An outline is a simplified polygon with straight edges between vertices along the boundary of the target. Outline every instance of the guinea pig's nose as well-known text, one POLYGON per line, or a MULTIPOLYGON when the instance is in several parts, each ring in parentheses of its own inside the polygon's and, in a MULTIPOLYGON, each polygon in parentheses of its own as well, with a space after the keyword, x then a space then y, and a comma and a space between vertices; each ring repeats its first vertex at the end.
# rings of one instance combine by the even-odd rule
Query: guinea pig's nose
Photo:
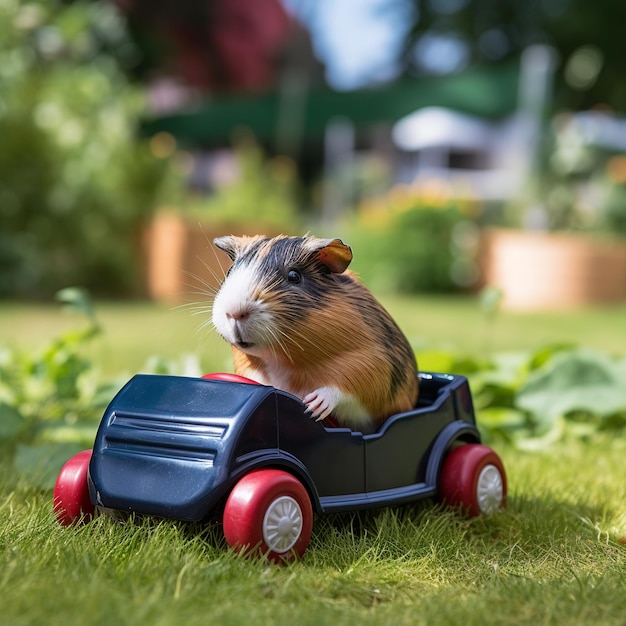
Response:
POLYGON ((244 321, 248 318, 250 314, 249 310, 243 310, 227 312, 226 317, 230 320, 240 321, 244 321))

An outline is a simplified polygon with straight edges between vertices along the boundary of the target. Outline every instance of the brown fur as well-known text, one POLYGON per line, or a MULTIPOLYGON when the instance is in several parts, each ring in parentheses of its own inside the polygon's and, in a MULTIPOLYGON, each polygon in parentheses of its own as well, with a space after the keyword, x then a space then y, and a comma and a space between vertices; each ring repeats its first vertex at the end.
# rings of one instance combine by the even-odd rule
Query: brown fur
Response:
MULTIPOLYGON (((331 269, 331 280, 323 296, 323 307, 317 307, 295 322, 288 322, 283 341, 273 347, 274 366, 256 356, 247 354, 232 345, 236 373, 279 387, 302 398, 315 389, 324 386, 334 386, 358 398, 378 427, 390 415, 412 409, 416 404, 418 393, 417 366, 413 352, 406 338, 386 311, 351 271, 343 271, 352 258, 349 248, 337 240, 341 246, 328 244, 317 255, 318 260, 331 269), (280 369, 279 381, 271 369, 280 369)), ((305 302, 285 303, 279 298, 273 300, 271 287, 265 296, 271 301, 272 314, 279 318, 284 317, 289 307, 307 306, 305 302)), ((270 248, 259 250, 259 255, 266 255, 270 248)), ((240 251, 254 239, 247 239, 240 251)))

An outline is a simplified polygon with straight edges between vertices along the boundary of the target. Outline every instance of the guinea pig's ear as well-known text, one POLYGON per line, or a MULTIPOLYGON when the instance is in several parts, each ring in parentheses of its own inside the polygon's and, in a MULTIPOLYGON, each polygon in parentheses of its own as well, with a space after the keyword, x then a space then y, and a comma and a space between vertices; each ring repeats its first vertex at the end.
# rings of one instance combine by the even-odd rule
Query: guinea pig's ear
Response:
POLYGON ((246 247, 246 238, 231 235, 229 236, 224 236, 216 238, 213 241, 214 245, 226 253, 232 261, 236 260, 240 253, 246 247))
POLYGON ((334 273, 341 273, 345 271, 349 265, 353 257, 351 248, 339 239, 313 239, 311 242, 316 252, 316 258, 334 273))

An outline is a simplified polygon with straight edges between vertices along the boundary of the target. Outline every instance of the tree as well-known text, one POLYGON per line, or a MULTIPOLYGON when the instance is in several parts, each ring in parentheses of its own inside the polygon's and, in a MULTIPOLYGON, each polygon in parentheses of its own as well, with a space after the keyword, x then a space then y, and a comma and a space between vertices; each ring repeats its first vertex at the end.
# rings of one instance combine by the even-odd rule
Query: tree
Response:
POLYGON ((154 208, 165 173, 164 161, 155 159, 133 131, 142 106, 142 99, 114 62, 110 50, 115 49, 119 58, 133 51, 122 24, 111 5, 83 1, 67 4, 59 0, 22 3, 18 0, 0 3, 0 200, 0 295, 46 296, 65 286, 80 284, 97 292, 118 295, 138 289, 139 278, 136 248, 137 229, 154 208))
POLYGON ((177 77, 188 86, 204 91, 258 91, 272 87, 276 80, 276 71, 292 31, 293 24, 278 0, 187 0, 177 3, 166 0, 113 0, 126 17, 131 35, 139 45, 143 56, 135 71, 137 77, 145 79, 161 74, 177 77))
MULTIPOLYGON (((619 111, 626 111, 626 85, 622 79, 625 50, 622 24, 626 23, 626 3, 610 0, 491 0, 405 0, 414 5, 414 21, 404 44, 403 63, 406 74, 421 75, 441 71, 457 71, 476 63, 492 63, 517 57, 525 47, 537 43, 549 44, 557 50, 558 58, 555 79, 555 107, 581 109, 604 105, 619 111)), ((404 0, 390 0, 393 4, 404 0)))

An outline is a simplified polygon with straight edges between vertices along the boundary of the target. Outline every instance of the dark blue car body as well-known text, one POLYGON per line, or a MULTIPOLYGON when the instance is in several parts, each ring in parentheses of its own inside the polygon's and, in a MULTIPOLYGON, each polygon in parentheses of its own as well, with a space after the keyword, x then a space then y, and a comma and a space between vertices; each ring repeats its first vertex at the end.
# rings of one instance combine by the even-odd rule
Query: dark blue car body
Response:
POLYGON ((89 467, 88 483, 91 501, 101 508, 193 521, 207 517, 243 475, 257 468, 280 468, 292 473, 306 486, 317 513, 360 509, 403 503, 436 494, 438 477, 445 453, 457 442, 469 443, 480 442, 468 382, 463 376, 423 373, 420 377, 420 401, 417 409, 391 417, 375 434, 363 435, 345 428, 329 428, 309 418, 300 399, 274 388, 261 385, 172 376, 135 375, 110 402, 98 430, 89 467))

